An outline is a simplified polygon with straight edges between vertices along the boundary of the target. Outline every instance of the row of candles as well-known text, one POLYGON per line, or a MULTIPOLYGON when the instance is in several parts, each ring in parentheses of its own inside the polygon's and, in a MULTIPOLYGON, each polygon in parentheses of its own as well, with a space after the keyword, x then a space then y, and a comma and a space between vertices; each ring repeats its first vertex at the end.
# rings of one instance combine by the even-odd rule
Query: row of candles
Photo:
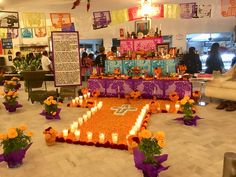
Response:
POLYGON ((87 100, 85 99, 90 98, 91 94, 89 91, 88 93, 84 94, 83 93, 83 97, 82 95, 78 97, 75 97, 75 99, 72 99, 72 106, 77 106, 78 104, 81 105, 83 104, 83 100, 87 100))
MULTIPOLYGON (((92 108, 90 109, 92 110, 85 112, 87 113, 82 116, 83 117, 79 117, 77 122, 73 122, 70 127, 70 132, 73 133, 74 133, 76 141, 80 139, 80 135, 81 133, 79 129, 78 128, 80 125, 81 127, 83 123, 87 122, 87 120, 91 118, 96 112, 102 108, 103 104, 103 103, 101 100, 97 105, 92 108)), ((112 142, 115 144, 117 144, 118 140, 118 133, 113 133, 111 134, 112 138, 112 142)), ((87 134, 87 138, 88 142, 91 142, 93 137, 93 132, 89 131, 87 131, 86 134, 87 134)), ((100 143, 104 143, 105 139, 105 134, 103 133, 99 133, 99 141, 100 143)), ((69 133, 69 131, 68 129, 64 129, 63 132, 63 137, 66 139, 69 133)))
MULTIPOLYGON (((180 104, 178 103, 176 103, 175 106, 175 111, 178 112, 180 108, 180 104)), ((169 112, 170 110, 171 105, 169 104, 165 104, 166 111, 169 112)))

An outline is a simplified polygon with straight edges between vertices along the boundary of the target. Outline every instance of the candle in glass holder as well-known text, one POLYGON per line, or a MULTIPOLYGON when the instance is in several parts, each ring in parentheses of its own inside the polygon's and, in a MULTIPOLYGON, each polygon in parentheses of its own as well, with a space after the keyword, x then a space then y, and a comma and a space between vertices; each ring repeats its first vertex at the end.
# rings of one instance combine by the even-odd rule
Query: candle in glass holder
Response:
POLYGON ((98 107, 96 105, 94 108, 95 113, 96 112, 98 111, 98 107))
POLYGON ((105 134, 103 133, 99 133, 99 141, 100 143, 104 143, 105 138, 105 134))
POLYGON ((76 104, 76 100, 74 99, 72 99, 72 106, 75 106, 76 104))
POLYGON ((79 96, 79 100, 83 100, 83 96, 79 96))
POLYGON ((83 117, 84 122, 86 122, 88 118, 87 114, 84 114, 83 117))
POLYGON ((115 144, 117 144, 118 140, 118 134, 116 133, 112 133, 112 142, 115 144))
POLYGON ((91 108, 91 112, 93 116, 95 113, 95 109, 93 108, 91 108))
POLYGON ((79 101, 79 97, 76 97, 75 100, 75 101, 78 105, 79 101))
POLYGON ((91 117, 92 113, 91 111, 87 111, 87 115, 88 119, 91 117))
POLYGON ((75 130, 76 129, 78 128, 78 122, 74 121, 76 122, 73 122, 73 126, 75 130))
POLYGON ((168 113, 170 109, 170 104, 165 104, 166 110, 168 113))
POLYGON ((83 104, 83 100, 81 99, 79 99, 79 105, 82 105, 83 104))
POLYGON ((129 134, 131 135, 135 135, 136 133, 134 130, 130 130, 129 134))
POLYGON ((87 94, 88 98, 90 98, 91 94, 89 91, 87 94))
POLYGON ((101 109, 103 105, 102 102, 99 102, 97 106, 98 110, 100 110, 101 109))
POLYGON ((87 99, 87 94, 85 94, 83 95, 84 99, 87 99))
POLYGON ((175 109, 177 113, 178 112, 180 108, 180 104, 176 103, 175 105, 175 109))
POLYGON ((79 117, 81 118, 78 118, 78 124, 81 126, 83 123, 83 118, 79 117))
POLYGON ((75 129, 73 124, 71 124, 70 128, 70 132, 74 133, 75 129))
POLYGON ((87 132, 87 137, 88 141, 92 141, 92 139, 93 133, 91 132, 87 132))
POLYGON ((76 140, 79 140, 80 136, 80 130, 76 130, 74 133, 76 140))
POLYGON ((63 132, 63 137, 67 137, 68 135, 68 129, 64 129, 63 132))

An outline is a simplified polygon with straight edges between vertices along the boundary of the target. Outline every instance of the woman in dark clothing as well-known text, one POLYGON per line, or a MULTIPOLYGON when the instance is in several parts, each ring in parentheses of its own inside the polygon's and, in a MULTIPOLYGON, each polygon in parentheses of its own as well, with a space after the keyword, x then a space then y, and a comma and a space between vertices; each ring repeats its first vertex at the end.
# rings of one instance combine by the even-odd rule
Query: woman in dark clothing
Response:
POLYGON ((190 73, 192 74, 200 72, 202 69, 202 64, 201 62, 198 54, 196 54, 195 49, 194 47, 190 47, 189 49, 189 53, 183 55, 183 59, 180 61, 180 65, 186 65, 187 68, 186 73, 190 73))
POLYGON ((104 73, 105 65, 105 60, 107 60, 107 57, 105 53, 105 49, 102 45, 99 49, 100 52, 97 56, 94 63, 96 64, 94 65, 98 67, 97 68, 98 74, 104 73))
POLYGON ((214 70, 215 71, 220 71, 222 73, 224 66, 222 59, 219 52, 219 47, 220 47, 219 43, 213 43, 211 47, 211 50, 209 55, 206 61, 206 64, 207 68, 205 72, 205 73, 212 74, 214 70))

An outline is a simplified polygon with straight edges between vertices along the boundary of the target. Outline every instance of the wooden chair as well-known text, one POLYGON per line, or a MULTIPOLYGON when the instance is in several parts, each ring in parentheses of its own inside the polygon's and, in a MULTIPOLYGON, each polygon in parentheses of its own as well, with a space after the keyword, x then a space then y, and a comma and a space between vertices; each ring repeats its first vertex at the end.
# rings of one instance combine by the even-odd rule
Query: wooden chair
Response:
POLYGON ((57 97, 58 95, 57 91, 47 91, 47 88, 45 80, 44 82, 45 77, 45 73, 46 75, 47 71, 38 70, 40 71, 24 71, 23 70, 22 75, 25 82, 25 85, 27 89, 28 93, 28 100, 32 99, 31 100, 31 102, 34 103, 34 101, 39 101, 40 103, 44 103, 43 102, 48 96, 52 96, 57 97), (44 84, 44 90, 40 89, 41 90, 32 90, 35 89, 42 88, 43 86, 43 82, 44 84))

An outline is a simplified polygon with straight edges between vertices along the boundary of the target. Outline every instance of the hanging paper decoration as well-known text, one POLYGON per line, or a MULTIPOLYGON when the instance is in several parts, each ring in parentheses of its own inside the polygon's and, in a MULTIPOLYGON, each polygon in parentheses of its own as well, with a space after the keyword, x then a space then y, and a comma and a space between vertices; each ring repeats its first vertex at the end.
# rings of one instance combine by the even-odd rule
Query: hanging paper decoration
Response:
POLYGON ((61 31, 62 29, 62 31, 73 32, 75 31, 75 28, 74 23, 70 23, 72 24, 69 26, 68 25, 64 26, 62 25, 61 31))
POLYGON ((184 19, 191 19, 193 16, 194 10, 195 12, 196 3, 181 3, 179 4, 180 6, 180 17, 184 19))
POLYGON ((128 8, 128 15, 129 21, 138 20, 142 18, 141 11, 141 7, 135 6, 137 7, 134 7, 128 8))
POLYGON ((223 17, 232 16, 236 16, 236 2, 233 0, 221 0, 221 13, 223 17))
POLYGON ((0 38, 7 38, 7 28, 0 28, 0 38))
POLYGON ((179 4, 164 4, 164 18, 177 18, 179 15, 179 4))
POLYGON ((113 25, 123 23, 126 21, 128 21, 129 17, 128 16, 128 9, 123 9, 121 10, 116 10, 111 12, 111 20, 113 25))
POLYGON ((32 28, 21 28, 21 34, 22 38, 33 38, 33 33, 32 28))
POLYGON ((197 14, 198 18, 210 18, 211 16, 212 7, 211 4, 206 5, 204 4, 198 4, 197 7, 197 14))
POLYGON ((155 18, 163 18, 164 16, 164 5, 162 4, 153 4, 152 7, 154 9, 152 14, 150 14, 150 17, 155 18))
POLYGON ((34 30, 35 36, 39 38, 40 37, 46 37, 47 33, 47 31, 45 27, 42 27, 38 28, 34 28, 34 30))
POLYGON ((78 5, 79 7, 80 1, 80 0, 77 0, 73 2, 72 10, 73 9, 75 9, 78 5))
POLYGON ((89 11, 90 7, 90 0, 87 0, 87 13, 89 11))
POLYGON ((50 13, 51 22, 53 27, 57 28, 61 28, 63 24, 63 26, 69 25, 68 26, 72 25, 71 24, 71 17, 70 13, 50 13))
POLYGON ((19 34, 18 31, 18 29, 14 28, 8 28, 7 31, 7 38, 17 38, 19 34))
POLYGON ((46 25, 46 17, 44 13, 30 13, 26 12, 28 13, 22 13, 22 17, 21 20, 23 21, 24 27, 45 27, 46 25))

